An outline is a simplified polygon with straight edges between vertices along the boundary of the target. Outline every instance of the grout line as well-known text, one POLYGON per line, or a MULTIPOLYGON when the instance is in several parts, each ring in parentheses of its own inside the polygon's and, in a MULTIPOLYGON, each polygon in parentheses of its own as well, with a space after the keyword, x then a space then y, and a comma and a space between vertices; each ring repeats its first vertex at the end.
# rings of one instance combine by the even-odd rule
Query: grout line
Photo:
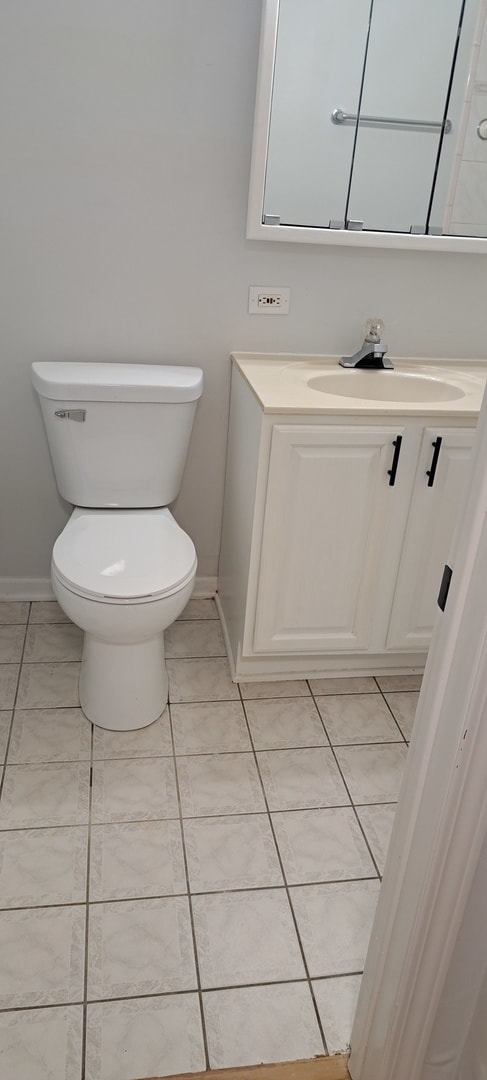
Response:
MULTIPOLYGON (((136 902, 202 896, 230 895, 245 892, 282 892, 283 886, 282 882, 274 885, 250 886, 244 885, 231 888, 205 889, 197 889, 167 893, 157 893, 128 896, 108 896, 88 902, 90 907, 98 907, 110 904, 136 903, 136 902)), ((3 912, 48 910, 52 909, 81 907, 85 906, 85 901, 74 901, 54 902, 39 904, 12 905, 8 907, 0 907, 3 912)), ((367 874, 360 877, 334 878, 319 879, 305 882, 289 882, 289 888, 310 888, 316 885, 327 884, 346 884, 367 881, 376 881, 376 875, 367 874)))
MULTIPOLYGON (((386 697, 386 693, 393 693, 398 691, 389 691, 385 692, 381 691, 382 696, 395 722, 406 745, 410 745, 402 729, 400 724, 395 715, 392 707, 386 697)), ((400 691, 402 693, 419 693, 419 691, 400 691)))
MULTIPOLYGON (((372 802, 340 803, 314 807, 302 807, 270 810, 269 813, 292 813, 307 812, 311 810, 344 809, 378 806, 397 805, 397 799, 389 799, 383 800, 377 799, 372 802)), ((37 831, 57 829, 82 828, 88 828, 87 821, 81 822, 69 822, 57 821, 50 824, 29 824, 10 826, 0 830, 0 835, 28 831, 37 831)), ((216 820, 220 818, 265 815, 266 811, 259 808, 259 810, 252 810, 212 813, 206 811, 201 814, 191 814, 182 816, 181 821, 185 821, 209 819, 216 820)), ((118 825, 176 821, 180 820, 179 816, 172 815, 166 817, 146 818, 128 818, 91 822, 97 826, 114 826, 118 825)))
MULTIPOLYGON (((336 754, 334 746, 330 742, 330 746, 338 769, 344 785, 350 800, 357 824, 360 830, 380 882, 381 880, 381 874, 376 860, 362 824, 356 809, 355 803, 336 754)), ((329 737, 324 719, 319 713, 327 737, 329 737)), ((379 744, 351 744, 354 745, 381 745, 379 744)), ((310 690, 314 700, 314 696, 310 686, 310 690)))
POLYGON ((91 724, 90 755, 90 784, 87 829, 86 880, 85 897, 85 940, 84 963, 84 989, 83 1012, 82 1044, 81 1051, 81 1080, 85 1080, 87 1041, 87 1012, 88 990, 88 968, 89 946, 89 924, 90 908, 89 904, 90 890, 91 844, 92 810, 93 790, 92 786, 93 768, 94 726, 91 724))
POLYGON ((187 890, 193 949, 193 953, 195 966, 200 1017, 205 1059, 205 1065, 207 1072, 210 1068, 210 1058, 204 1011, 200 969, 193 910, 192 896, 190 887, 189 870, 183 823, 182 806, 174 736, 170 702, 167 706, 169 713, 170 729, 173 751, 173 763, 179 811, 179 822, 187 890))
MULTIPOLYGON (((8 756, 12 734, 16 705, 20 683, 26 642, 28 621, 24 624, 24 636, 21 653, 19 661, 17 678, 13 702, 11 708, 5 712, 10 710, 11 714, 8 734, 4 757, 4 765, 2 766, 0 778, 0 798, 1 800, 5 781, 7 774, 7 766, 8 756)), ((27 615, 30 615, 31 604, 29 601, 29 609, 27 615)))
MULTIPOLYGON (((301 744, 286 746, 255 746, 255 752, 259 754, 269 754, 292 751, 311 750, 347 749, 357 747, 401 746, 405 742, 408 746, 408 740, 401 734, 401 739, 361 742, 301 744)), ((6 760, 4 764, 14 769, 34 766, 55 765, 82 765, 90 762, 90 755, 84 757, 34 758, 17 761, 6 760)), ((159 753, 155 751, 142 755, 134 753, 130 754, 99 757, 93 756, 93 765, 101 765, 107 763, 121 763, 129 761, 150 762, 156 760, 172 760, 173 756, 172 752, 159 753)), ((176 754, 177 759, 212 757, 252 756, 252 749, 221 750, 201 750, 176 754)), ((64 709, 63 705, 49 708, 64 709)), ((13 710, 1 710, 0 712, 13 712, 13 710)))
MULTIPOLYGON (((88 1004, 109 1004, 113 1002, 136 1001, 155 998, 182 997, 193 995, 198 992, 194 987, 190 989, 153 992, 128 996, 118 996, 107 998, 95 998, 89 999, 88 1004)), ((208 992, 215 992, 262 987, 267 986, 293 985, 298 984, 307 985, 308 980, 303 978, 276 980, 269 979, 264 982, 254 983, 223 984, 219 986, 208 988, 208 992)), ((19 1005, 4 1009, 0 1009, 0 1015, 35 1010, 39 1011, 45 1009, 73 1007, 74 1008, 82 1006, 82 1000, 62 1002, 19 1005)), ((324 981, 339 978, 348 978, 352 976, 362 975, 362 971, 355 970, 331 975, 317 976, 315 981, 324 981)))
MULTIPOLYGON (((77 1001, 57 1002, 50 1004, 30 1004, 13 1006, 8 1008, 0 1008, 0 1015, 7 1015, 29 1011, 41 1011, 47 1009, 63 1009, 70 1008, 77 1009, 81 1008, 83 1004, 81 1000, 77 1001)), ((11 1076, 9 1080, 14 1080, 11 1076)))
POLYGON ((245 703, 239 686, 240 694, 253 750, 255 763, 258 774, 267 811, 268 819, 273 838, 282 876, 287 899, 299 947, 308 985, 319 1030, 323 1043, 325 1054, 329 1056, 329 1052, 321 1019, 315 996, 310 974, 299 930, 296 916, 292 902, 280 850, 278 843, 263 781, 260 770, 257 754, 254 746, 251 728, 248 717, 245 703))

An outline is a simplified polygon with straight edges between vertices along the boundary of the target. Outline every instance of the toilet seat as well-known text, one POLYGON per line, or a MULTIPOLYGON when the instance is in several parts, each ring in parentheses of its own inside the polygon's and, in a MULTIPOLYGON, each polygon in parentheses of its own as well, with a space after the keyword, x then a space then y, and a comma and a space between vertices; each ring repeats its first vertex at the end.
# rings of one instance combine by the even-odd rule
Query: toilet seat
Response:
POLYGON ((182 589, 195 575, 197 562, 194 545, 189 536, 178 525, 167 508, 147 510, 95 510, 76 508, 62 533, 55 542, 52 558, 52 569, 57 578, 70 591, 87 598, 109 603, 136 604, 153 601, 170 595, 182 589))

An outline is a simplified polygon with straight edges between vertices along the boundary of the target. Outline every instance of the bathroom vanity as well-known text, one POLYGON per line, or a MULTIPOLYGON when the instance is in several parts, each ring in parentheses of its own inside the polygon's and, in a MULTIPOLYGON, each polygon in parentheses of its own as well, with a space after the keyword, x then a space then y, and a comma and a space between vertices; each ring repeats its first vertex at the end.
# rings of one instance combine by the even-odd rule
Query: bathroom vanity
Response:
POLYGON ((219 588, 219 605, 233 674, 236 680, 411 671, 423 667, 437 609, 437 597, 467 479, 470 452, 486 379, 486 366, 474 363, 394 360, 394 371, 342 371, 337 357, 241 354, 232 355, 232 383, 219 588))

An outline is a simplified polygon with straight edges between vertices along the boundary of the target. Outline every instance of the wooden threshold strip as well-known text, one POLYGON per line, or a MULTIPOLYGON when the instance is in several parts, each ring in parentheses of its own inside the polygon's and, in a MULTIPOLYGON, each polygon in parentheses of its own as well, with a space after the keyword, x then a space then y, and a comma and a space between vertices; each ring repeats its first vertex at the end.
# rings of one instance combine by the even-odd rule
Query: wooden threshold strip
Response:
POLYGON ((350 1080, 350 1075, 347 1067, 348 1055, 339 1054, 335 1055, 275 1064, 213 1070, 205 1072, 180 1074, 176 1076, 147 1078, 147 1080, 350 1080))

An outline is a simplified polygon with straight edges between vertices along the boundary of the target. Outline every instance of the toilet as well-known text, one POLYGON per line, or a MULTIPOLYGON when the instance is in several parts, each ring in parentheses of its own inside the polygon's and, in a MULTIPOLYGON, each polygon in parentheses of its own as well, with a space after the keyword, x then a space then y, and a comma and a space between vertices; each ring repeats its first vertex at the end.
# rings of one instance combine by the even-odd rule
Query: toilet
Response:
POLYGON ((112 730, 132 730, 150 725, 163 711, 169 694, 162 633, 180 615, 193 591, 197 565, 194 543, 177 523, 168 508, 179 492, 197 403, 204 383, 201 369, 195 367, 110 363, 40 362, 32 364, 32 381, 40 400, 58 491, 73 507, 73 512, 53 548, 51 568, 52 591, 65 614, 84 631, 79 691, 82 710, 93 725, 112 730))

